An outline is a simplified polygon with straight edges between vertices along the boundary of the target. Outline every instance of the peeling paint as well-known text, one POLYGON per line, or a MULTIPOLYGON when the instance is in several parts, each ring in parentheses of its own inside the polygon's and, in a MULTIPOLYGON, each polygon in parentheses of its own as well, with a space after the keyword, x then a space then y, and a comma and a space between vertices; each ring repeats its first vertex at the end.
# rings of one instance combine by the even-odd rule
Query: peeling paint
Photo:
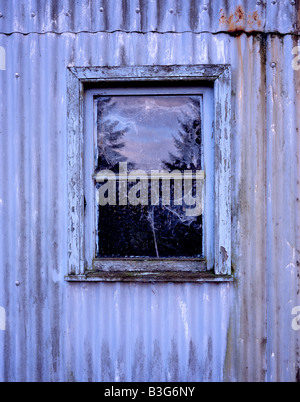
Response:
POLYGON ((222 246, 220 249, 220 253, 222 257, 223 264, 225 264, 227 261, 229 257, 228 258, 228 254, 225 248, 222 246))

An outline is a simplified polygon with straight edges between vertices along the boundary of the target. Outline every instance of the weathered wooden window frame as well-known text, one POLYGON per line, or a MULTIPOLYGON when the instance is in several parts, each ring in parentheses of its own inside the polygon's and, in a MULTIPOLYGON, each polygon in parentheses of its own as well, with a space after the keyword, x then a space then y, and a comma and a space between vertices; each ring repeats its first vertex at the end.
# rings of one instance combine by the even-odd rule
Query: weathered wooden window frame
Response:
MULTIPOLYGON (((231 193, 230 182, 231 170, 230 147, 231 117, 231 69, 229 65, 196 65, 192 66, 160 66, 79 68, 73 67, 68 69, 68 180, 69 207, 68 226, 68 274, 65 279, 70 282, 87 281, 100 281, 185 282, 215 282, 232 281, 231 270, 231 193), (85 246, 84 151, 84 101, 86 89, 103 84, 122 84, 131 82, 139 84, 153 82, 185 82, 200 85, 204 82, 212 82, 214 87, 215 157, 214 164, 215 168, 214 235, 214 272, 191 269, 169 270, 170 266, 176 264, 175 259, 153 261, 137 259, 130 262, 125 260, 107 260, 103 264, 104 268, 102 272, 91 271, 85 262, 85 246), (131 270, 123 269, 131 264, 135 268, 131 270), (151 270, 151 265, 156 267, 151 270)), ((191 265, 196 263, 191 261, 191 265)))

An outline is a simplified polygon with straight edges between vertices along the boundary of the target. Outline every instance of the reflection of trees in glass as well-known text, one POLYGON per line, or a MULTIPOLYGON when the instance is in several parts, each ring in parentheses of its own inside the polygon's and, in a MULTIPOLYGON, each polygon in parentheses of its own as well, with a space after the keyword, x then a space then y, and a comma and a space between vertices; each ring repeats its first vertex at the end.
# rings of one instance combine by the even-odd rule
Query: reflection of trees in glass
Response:
MULTIPOLYGON (((155 207, 156 213, 152 210, 148 217, 151 224, 155 238, 160 236, 160 240, 166 240, 169 235, 179 239, 181 244, 177 243, 180 255, 189 255, 192 248, 196 256, 197 246, 194 245, 198 243, 198 253, 201 248, 202 238, 202 216, 191 217, 186 215, 186 210, 184 206, 180 206, 170 205, 172 206, 155 207), (165 222, 163 227, 160 222, 165 222), (156 234, 160 231, 160 235, 156 234)), ((169 161, 163 161, 164 169, 171 171, 178 170, 182 171, 187 170, 201 170, 201 154, 202 136, 200 110, 200 100, 191 97, 192 107, 191 114, 194 118, 186 114, 183 118, 178 119, 180 126, 178 134, 173 136, 177 154, 169 153, 169 161)), ((174 182, 171 180, 171 191, 174 195, 174 182)), ((156 250, 161 248, 160 241, 156 250)), ((196 192, 195 184, 192 192, 196 192)))
MULTIPOLYGON (((103 169, 118 170, 119 164, 121 162, 127 162, 127 158, 119 152, 125 147, 124 138, 125 134, 128 132, 129 128, 122 129, 118 128, 120 121, 112 121, 109 116, 116 104, 111 98, 102 98, 98 100, 97 121, 98 138, 97 142, 98 152, 98 170, 103 169)), ((132 168, 132 164, 129 164, 129 168, 132 168)))
POLYGON ((177 169, 182 171, 185 170, 201 170, 201 145, 202 143, 201 138, 202 132, 201 128, 200 105, 200 100, 191 98, 192 106, 192 114, 198 118, 192 118, 186 115, 184 119, 178 119, 180 125, 180 129, 177 137, 173 136, 178 155, 170 154, 169 153, 170 161, 164 161, 164 167, 169 170, 172 171, 177 169))
MULTIPOLYGON (((140 257, 199 257, 203 240, 202 235, 202 217, 188 217, 184 206, 150 206, 131 206, 108 206, 98 208, 98 257, 127 257, 131 256, 140 257)), ((98 102, 97 118, 98 124, 98 162, 97 169, 108 169, 118 173, 120 162, 127 162, 129 170, 135 169, 134 165, 120 151, 126 146, 125 135, 129 130, 129 126, 124 129, 122 122, 114 121, 113 115, 117 100, 110 98, 101 98, 98 102)), ((164 161, 164 169, 171 171, 176 170, 196 170, 201 169, 201 132, 200 101, 191 97, 192 104, 190 114, 185 114, 179 121, 180 129, 178 134, 173 136, 178 155, 170 154, 169 161, 164 161)), ((174 195, 174 184, 171 180, 171 190, 174 195)), ((151 186, 149 186, 149 200, 151 200, 151 186)))

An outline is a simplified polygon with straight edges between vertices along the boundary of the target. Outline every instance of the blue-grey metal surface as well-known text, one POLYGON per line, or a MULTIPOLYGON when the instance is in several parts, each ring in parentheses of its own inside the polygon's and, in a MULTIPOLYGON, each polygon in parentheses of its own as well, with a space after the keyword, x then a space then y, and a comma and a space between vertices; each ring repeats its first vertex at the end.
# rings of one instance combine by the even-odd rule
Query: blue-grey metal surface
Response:
MULTIPOLYGON (((285 35, 251 33, 234 36, 219 21, 220 9, 229 2, 209 1, 207 16, 200 19, 191 16, 203 14, 201 1, 61 1, 8 1, 0 0, 0 46, 6 50, 6 70, 0 72, 0 305, 6 311, 6 331, 0 331, 0 381, 162 380, 267 381, 300 380, 300 333, 292 329, 292 309, 300 304, 299 288, 300 230, 300 173, 299 150, 300 71, 294 70, 292 49, 300 43, 297 36, 288 34, 297 30, 297 9, 289 1, 267 2, 260 10, 255 1, 231 2, 225 16, 228 22, 231 11, 238 12, 238 4, 251 15, 257 9, 261 16, 261 28, 255 25, 254 30, 285 33, 285 35), (233 266, 237 280, 235 284, 71 284, 64 281, 68 266, 67 223, 68 211, 67 176, 67 138, 66 71, 68 66, 95 66, 197 64, 232 64, 232 216, 233 266)), ((245 29, 252 32, 247 16, 245 29)))
POLYGON ((133 0, 29 0, 0 0, 0 7, 0 32, 7 33, 17 32, 24 33, 45 33, 53 32, 57 33, 70 32, 114 32, 118 31, 135 32, 164 32, 208 32, 212 33, 244 31, 249 32, 269 32, 294 33, 299 31, 300 23, 297 1, 291 0, 229 0, 133 0))

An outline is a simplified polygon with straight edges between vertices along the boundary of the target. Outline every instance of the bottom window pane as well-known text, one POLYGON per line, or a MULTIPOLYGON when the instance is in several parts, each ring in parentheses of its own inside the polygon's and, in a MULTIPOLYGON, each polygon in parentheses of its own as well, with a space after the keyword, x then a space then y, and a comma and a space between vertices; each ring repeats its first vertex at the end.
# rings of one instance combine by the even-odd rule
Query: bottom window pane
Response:
POLYGON ((178 257, 187 257, 198 258, 202 257, 201 253, 202 245, 202 216, 194 218, 186 216, 183 212, 181 207, 175 207, 169 208, 165 207, 141 206, 107 206, 99 207, 98 222, 98 248, 99 252, 97 258, 110 258, 151 257, 155 258, 178 257))

